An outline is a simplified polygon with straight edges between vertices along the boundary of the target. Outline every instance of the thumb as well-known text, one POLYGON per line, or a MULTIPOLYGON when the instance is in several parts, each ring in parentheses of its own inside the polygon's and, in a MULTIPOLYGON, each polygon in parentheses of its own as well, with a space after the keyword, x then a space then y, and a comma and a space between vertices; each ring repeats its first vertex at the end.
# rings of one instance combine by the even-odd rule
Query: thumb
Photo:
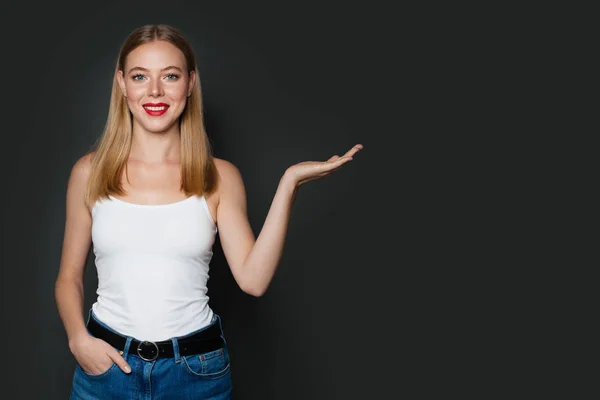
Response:
POLYGON ((126 373, 130 373, 131 372, 131 368, 124 358, 122 356, 123 351, 117 351, 116 349, 112 348, 107 353, 112 360, 126 373))

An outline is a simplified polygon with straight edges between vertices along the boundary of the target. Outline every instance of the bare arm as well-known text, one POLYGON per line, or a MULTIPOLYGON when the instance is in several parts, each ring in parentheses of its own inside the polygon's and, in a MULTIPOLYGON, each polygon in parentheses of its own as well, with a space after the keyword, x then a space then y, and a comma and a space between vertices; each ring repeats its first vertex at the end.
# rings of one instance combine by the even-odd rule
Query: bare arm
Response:
POLYGON ((72 169, 68 184, 66 200, 66 219, 61 260, 58 275, 55 284, 55 298, 59 314, 65 328, 68 339, 69 348, 83 370, 92 374, 98 374, 107 370, 113 360, 126 374, 131 372, 129 365, 119 352, 103 340, 94 337, 88 333, 83 314, 84 293, 83 284, 83 277, 86 259, 91 245, 91 234, 92 220, 90 212, 84 200, 84 196, 90 165, 90 154, 79 159, 75 164, 72 169))
POLYGON ((261 296, 267 289, 273 277, 282 255, 283 250, 293 203, 297 188, 296 182, 288 175, 284 175, 280 181, 270 208, 261 231, 256 242, 249 253, 244 263, 244 267, 246 287, 250 288, 252 294, 256 296, 261 296))
POLYGON ((85 263, 91 242, 91 216, 89 210, 84 201, 84 193, 89 165, 89 156, 84 156, 76 162, 71 171, 68 183, 66 199, 66 221, 60 265, 58 274, 55 284, 55 299, 60 317, 64 325, 69 342, 69 346, 72 352, 71 344, 79 335, 88 335, 83 316, 83 302, 84 298, 83 277, 85 263))
POLYGON ((240 172, 234 165, 227 161, 219 160, 218 164, 220 177, 219 200, 217 215, 221 245, 235 280, 243 291, 254 296, 261 296, 266 290, 274 274, 282 253, 291 209, 296 188, 294 182, 285 175, 281 180, 262 229, 257 240, 254 235, 247 217, 247 205, 245 188, 240 172))
POLYGON ((221 244, 235 280, 243 291, 257 297, 265 293, 274 275, 282 255, 294 198, 299 186, 311 180, 326 176, 351 160, 353 155, 361 149, 363 145, 356 145, 342 157, 334 156, 325 162, 303 162, 288 168, 280 181, 264 224, 256 240, 247 218, 245 189, 240 173, 234 165, 225 161, 221 161, 219 171, 221 178, 220 198, 217 213, 221 244))

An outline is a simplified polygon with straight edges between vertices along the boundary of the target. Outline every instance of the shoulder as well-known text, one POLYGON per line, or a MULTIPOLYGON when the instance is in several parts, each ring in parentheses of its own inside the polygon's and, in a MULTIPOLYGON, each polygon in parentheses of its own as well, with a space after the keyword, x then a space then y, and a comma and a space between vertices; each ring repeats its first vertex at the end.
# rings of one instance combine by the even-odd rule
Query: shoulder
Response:
POLYGON ((93 153, 89 153, 82 156, 72 165, 69 181, 69 185, 76 185, 79 187, 85 187, 87 181, 90 174, 92 157, 93 157, 93 153))
POLYGON ((220 178, 222 179, 233 178, 231 177, 241 176, 241 174, 238 167, 231 162, 220 158, 213 157, 213 160, 218 173, 220 178))
POLYGON ((80 157, 72 166, 68 184, 68 191, 70 199, 77 202, 82 201, 85 203, 85 192, 87 183, 91 169, 91 164, 93 153, 89 153, 80 157))
POLYGON ((83 177, 88 178, 91 168, 91 164, 93 155, 93 152, 84 155, 79 158, 74 164, 72 168, 72 173, 80 178, 83 177))
POLYGON ((218 188, 219 198, 222 199, 229 194, 244 191, 244 185, 242 175, 238 167, 230 161, 213 157, 213 159, 218 175, 218 188))

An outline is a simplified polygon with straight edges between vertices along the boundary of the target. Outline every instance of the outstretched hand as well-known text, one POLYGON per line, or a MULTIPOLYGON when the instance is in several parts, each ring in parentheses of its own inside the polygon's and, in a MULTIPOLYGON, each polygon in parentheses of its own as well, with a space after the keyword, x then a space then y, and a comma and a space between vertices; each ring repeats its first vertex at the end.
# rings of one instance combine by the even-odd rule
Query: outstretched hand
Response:
POLYGON ((290 167, 285 172, 295 180, 297 187, 309 181, 327 176, 328 175, 340 168, 346 163, 352 160, 354 155, 364 147, 360 144, 357 144, 342 156, 335 155, 323 162, 309 161, 301 162, 290 167))

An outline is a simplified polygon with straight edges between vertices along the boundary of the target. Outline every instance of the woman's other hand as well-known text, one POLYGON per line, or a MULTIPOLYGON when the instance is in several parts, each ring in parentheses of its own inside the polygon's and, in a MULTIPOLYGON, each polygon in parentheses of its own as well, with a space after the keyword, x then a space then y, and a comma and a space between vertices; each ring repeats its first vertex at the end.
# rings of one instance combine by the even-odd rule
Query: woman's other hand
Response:
POLYGON ((354 155, 364 147, 360 144, 357 144, 342 156, 335 155, 323 162, 313 161, 307 161, 301 162, 290 167, 286 170, 285 175, 287 176, 295 182, 296 186, 299 186, 309 181, 327 176, 328 175, 340 168, 346 163, 352 160, 354 155))

